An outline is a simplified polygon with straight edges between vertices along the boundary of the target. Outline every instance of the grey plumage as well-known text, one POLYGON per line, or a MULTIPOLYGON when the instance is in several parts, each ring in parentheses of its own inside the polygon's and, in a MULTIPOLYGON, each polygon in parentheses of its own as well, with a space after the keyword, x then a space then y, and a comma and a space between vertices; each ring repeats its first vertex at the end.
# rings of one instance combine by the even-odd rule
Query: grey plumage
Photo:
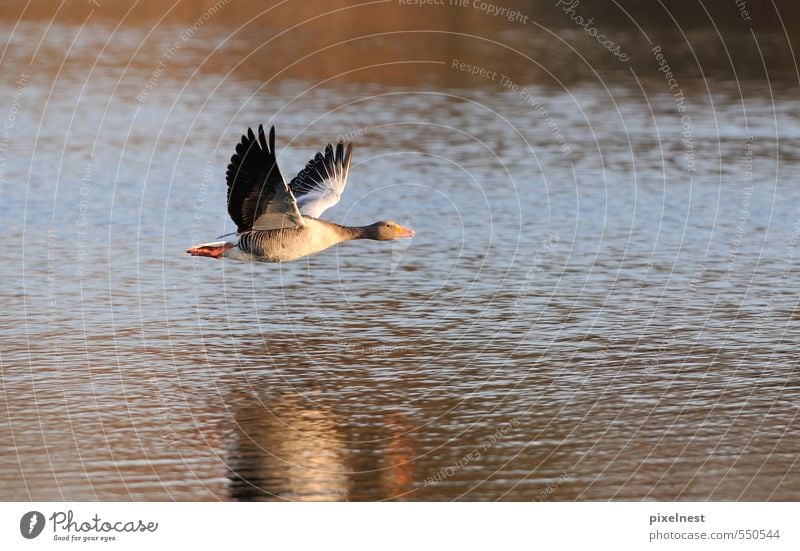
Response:
POLYGON ((390 240, 414 235, 413 231, 388 220, 361 227, 347 227, 318 219, 321 213, 338 202, 345 186, 352 156, 352 145, 337 144, 336 149, 329 143, 323 153, 317 153, 287 186, 278 168, 275 150, 275 128, 271 128, 268 141, 264 133, 263 126, 259 126, 257 136, 250 128, 237 147, 227 171, 228 189, 228 211, 237 228, 237 233, 222 236, 219 241, 194 246, 186 251, 193 255, 246 261, 285 262, 319 252, 339 243, 355 239, 390 240))

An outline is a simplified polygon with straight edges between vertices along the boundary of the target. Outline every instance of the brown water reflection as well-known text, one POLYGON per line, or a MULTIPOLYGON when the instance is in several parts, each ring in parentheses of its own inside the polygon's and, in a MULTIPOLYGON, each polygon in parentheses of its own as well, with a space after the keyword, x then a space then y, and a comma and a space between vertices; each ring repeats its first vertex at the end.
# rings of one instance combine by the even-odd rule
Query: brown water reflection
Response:
POLYGON ((199 74, 254 80, 268 88, 289 79, 304 79, 315 86, 339 82, 476 86, 488 83, 462 70, 446 70, 455 59, 499 74, 504 74, 520 85, 534 82, 559 88, 576 82, 630 78, 631 70, 644 81, 663 76, 654 70, 652 47, 665 44, 670 67, 682 76, 681 85, 708 93, 703 78, 736 79, 743 90, 763 91, 767 73, 772 82, 797 81, 797 69, 791 46, 800 36, 797 22, 800 10, 795 2, 784 0, 753 10, 748 21, 726 0, 714 0, 697 5, 676 0, 661 2, 665 9, 653 10, 646 1, 616 2, 609 0, 579 3, 578 11, 569 13, 549 0, 510 0, 501 5, 483 1, 460 9, 451 5, 405 6, 394 0, 374 2, 263 2, 248 0, 223 0, 177 3, 167 10, 157 1, 110 0, 98 8, 90 3, 6 2, 0 9, 0 17, 12 37, 15 31, 37 36, 32 48, 5 48, 3 54, 10 59, 35 59, 38 70, 80 75, 98 68, 144 71, 144 80, 156 73, 191 82, 199 74), (597 27, 622 47, 631 60, 620 62, 570 18, 570 14, 591 17, 597 27), (524 22, 487 14, 488 6, 508 7, 524 16, 524 22), (73 43, 73 39, 87 25, 98 30, 73 43), (71 50, 67 59, 62 55, 67 44, 71 50))
POLYGON ((234 436, 228 461, 231 497, 241 500, 264 500, 277 499, 311 501, 354 499, 376 500, 402 497, 412 491, 414 450, 410 423, 402 413, 389 413, 368 428, 351 425, 333 410, 302 397, 287 396, 277 399, 249 400, 252 404, 239 407, 238 401, 232 400, 236 409, 234 436))
POLYGON ((160 21, 161 4, 118 2, 107 0, 98 9, 67 2, 51 22, 53 4, 33 2, 17 26, 13 1, 0 7, 4 104, 0 117, 0 215, 9 245, 0 249, 4 307, 0 311, 0 500, 403 500, 800 499, 800 386, 797 382, 799 215, 800 111, 793 51, 797 6, 759 8, 752 23, 742 21, 732 2, 707 3, 719 31, 702 23, 705 12, 683 3, 668 15, 636 2, 622 2, 642 29, 589 2, 582 3, 633 57, 622 64, 548 2, 519 2, 541 27, 513 25, 475 10, 403 9, 396 3, 369 4, 230 2, 185 40, 180 36, 213 2, 181 2, 160 21), (418 237, 403 247, 377 243, 350 244, 300 262, 277 266, 204 262, 184 256, 185 246, 226 232, 224 168, 243 127, 272 121, 277 125, 281 167, 298 169, 322 143, 344 134, 357 145, 347 193, 329 216, 336 222, 359 224, 390 217, 415 228, 418 237), (681 112, 651 49, 661 43, 686 97, 681 112), (452 68, 454 59, 502 73, 529 94, 524 97, 499 81, 452 68))

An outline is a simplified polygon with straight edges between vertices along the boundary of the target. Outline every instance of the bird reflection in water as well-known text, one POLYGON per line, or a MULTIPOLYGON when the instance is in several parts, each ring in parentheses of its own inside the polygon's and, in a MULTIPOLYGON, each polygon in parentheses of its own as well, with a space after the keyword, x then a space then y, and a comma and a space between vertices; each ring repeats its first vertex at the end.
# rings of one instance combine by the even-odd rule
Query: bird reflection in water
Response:
POLYGON ((228 465, 231 498, 243 501, 270 501, 275 500, 322 501, 400 499, 412 495, 413 473, 413 442, 405 415, 394 412, 377 416, 368 423, 347 423, 347 413, 338 413, 326 406, 301 395, 287 395, 269 401, 264 397, 253 397, 235 411, 228 465))

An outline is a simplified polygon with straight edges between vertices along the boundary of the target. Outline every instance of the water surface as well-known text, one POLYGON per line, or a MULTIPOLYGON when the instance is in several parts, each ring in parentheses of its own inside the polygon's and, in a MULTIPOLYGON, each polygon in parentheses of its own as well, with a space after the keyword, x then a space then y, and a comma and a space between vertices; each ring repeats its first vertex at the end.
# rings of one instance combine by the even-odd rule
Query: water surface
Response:
MULTIPOLYGON (((791 81, 682 79, 688 111, 680 112, 654 61, 642 71, 602 64, 612 79, 586 77, 558 83, 487 45, 432 46, 423 67, 339 78, 313 78, 329 57, 297 74, 270 80, 255 67, 233 69, 254 48, 252 35, 206 27, 150 82, 161 54, 185 30, 183 25, 119 28, 104 23, 43 25, 4 22, 3 90, 7 133, 2 149, 2 219, 7 246, 0 248, 0 276, 3 282, 0 431, 0 498, 11 500, 459 500, 800 500, 797 345, 800 334, 798 266, 800 231, 800 104, 791 81), (221 262, 186 256, 185 247, 233 230, 225 211, 225 167, 242 130, 257 123, 277 124, 281 169, 289 178, 324 144, 342 135, 356 144, 347 193, 326 219, 354 225, 390 218, 417 230, 412 242, 346 244, 311 258, 280 265, 221 262), (495 81, 454 72, 451 59, 479 54, 482 63, 508 73, 528 96, 495 81), (218 46, 228 65, 206 57, 218 46)), ((524 47, 529 36, 508 28, 501 34, 508 44, 524 47)), ((389 37, 384 51, 402 54, 396 38, 389 37)))

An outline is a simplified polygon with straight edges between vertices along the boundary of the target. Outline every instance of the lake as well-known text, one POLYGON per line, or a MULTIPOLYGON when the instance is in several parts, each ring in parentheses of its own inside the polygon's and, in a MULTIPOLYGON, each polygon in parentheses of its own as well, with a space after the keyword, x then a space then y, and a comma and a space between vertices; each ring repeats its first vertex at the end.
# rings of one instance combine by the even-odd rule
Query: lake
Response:
MULTIPOLYGON (((122 25, 90 18, 80 22, 0 21, 4 39, 0 152, 0 194, 6 246, 0 249, 2 404, 0 411, 0 499, 17 500, 800 500, 800 382, 798 378, 800 221, 800 105, 794 68, 770 73, 767 65, 749 64, 734 79, 697 64, 685 48, 658 36, 614 35, 633 60, 624 63, 567 20, 563 32, 551 35, 506 21, 480 37, 398 30, 341 44, 302 26, 283 37, 276 28, 241 28, 176 22, 122 25), (280 167, 290 178, 324 145, 341 137, 355 144, 347 192, 325 219, 357 226, 388 218, 415 229, 415 239, 393 242, 354 242, 287 264, 253 264, 189 257, 184 249, 235 229, 225 209, 225 169, 243 130, 261 123, 276 126, 280 167)), ((713 31, 693 31, 687 42, 701 50, 724 52, 713 31)), ((770 60, 789 54, 779 35, 759 41, 770 60)))

